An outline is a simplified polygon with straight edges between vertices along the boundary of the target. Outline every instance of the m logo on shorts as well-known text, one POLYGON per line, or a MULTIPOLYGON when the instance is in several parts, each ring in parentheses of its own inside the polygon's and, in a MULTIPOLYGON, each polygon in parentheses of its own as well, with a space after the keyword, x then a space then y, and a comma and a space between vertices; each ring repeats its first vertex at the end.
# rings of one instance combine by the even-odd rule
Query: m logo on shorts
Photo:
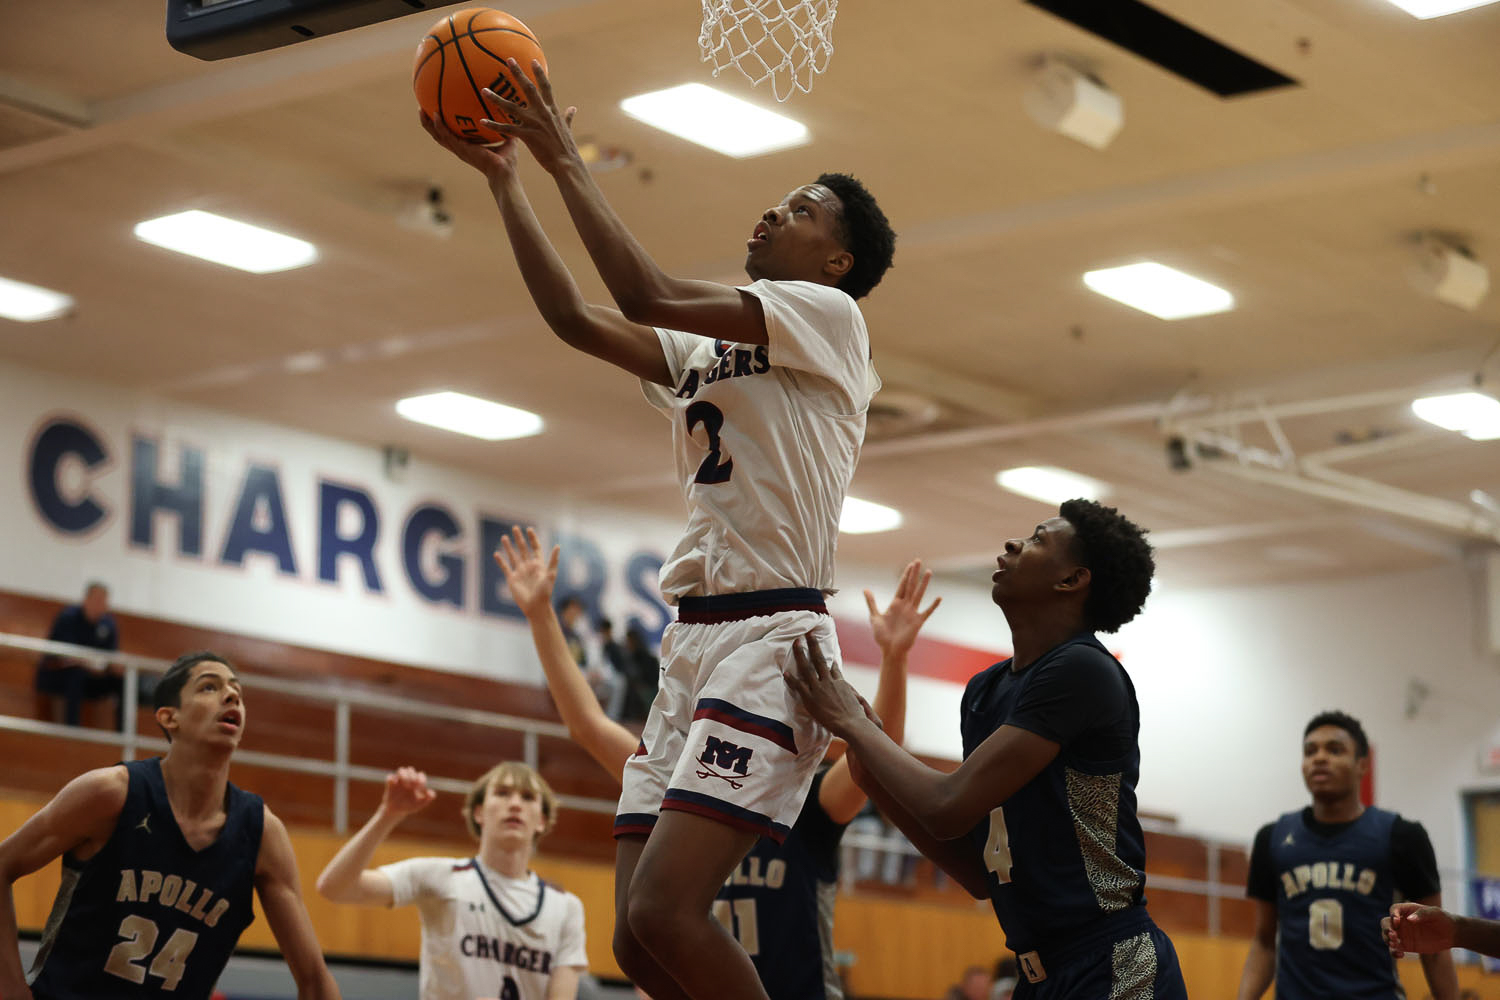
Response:
POLYGON ((700 763, 708 765, 697 772, 699 778, 716 777, 726 781, 732 788, 739 789, 743 783, 734 780, 733 774, 746 777, 750 774, 748 769, 754 751, 748 747, 742 747, 714 736, 708 736, 705 747, 699 758, 700 763), (731 774, 718 773, 715 768, 733 773, 731 774))

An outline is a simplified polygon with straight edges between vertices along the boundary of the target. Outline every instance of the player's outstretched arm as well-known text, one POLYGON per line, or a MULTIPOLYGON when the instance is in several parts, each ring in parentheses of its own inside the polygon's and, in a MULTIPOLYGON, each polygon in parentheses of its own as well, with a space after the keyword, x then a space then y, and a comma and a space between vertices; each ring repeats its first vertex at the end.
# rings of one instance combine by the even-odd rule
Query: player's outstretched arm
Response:
POLYGON ((1260 1000, 1274 980, 1277 926, 1278 920, 1275 903, 1256 898, 1256 924, 1236 995, 1236 1000, 1260 1000))
MULTIPOLYGON (((1457 1000, 1459 989, 1456 970, 1450 949, 1441 949, 1433 952, 1420 954, 1419 957, 1427 984, 1433 1000, 1457 1000)), ((1441 892, 1412 901, 1419 905, 1441 912, 1441 892)))
POLYGON ((484 174, 505 224, 507 235, 527 289, 545 322, 561 341, 650 381, 668 385, 670 377, 658 337, 653 329, 629 321, 617 310, 587 303, 535 216, 515 170, 518 144, 511 140, 495 150, 469 143, 450 132, 442 123, 420 113, 421 124, 434 141, 484 174))
MULTIPOLYGON (((942 601, 937 597, 924 611, 921 607, 932 572, 923 570, 920 559, 907 564, 898 582, 896 592, 886 609, 881 611, 871 591, 864 590, 873 634, 882 653, 878 684, 872 707, 885 733, 898 745, 904 741, 908 655, 921 628, 942 601)), ((831 767, 820 786, 819 803, 834 822, 846 823, 852 820, 866 802, 867 796, 851 775, 851 762, 847 753, 831 767)))
POLYGON ((18 948, 18 925, 14 903, 13 883, 69 851, 81 858, 91 857, 110 839, 128 791, 128 772, 121 765, 89 771, 66 784, 57 795, 0 844, 0 998, 31 998, 18 948))
POLYGON ((501 549, 494 556, 505 576, 512 599, 527 617, 549 690, 571 737, 617 780, 621 780, 625 763, 639 743, 630 731, 607 716, 571 655, 552 603, 559 553, 555 545, 545 560, 535 529, 514 527, 510 537, 501 537, 501 549))
POLYGON ((413 768, 403 767, 387 775, 381 804, 366 824, 344 844, 318 876, 316 887, 319 894, 334 902, 370 905, 392 906, 394 899, 394 890, 389 877, 383 872, 369 866, 376 848, 405 817, 425 807, 435 799, 436 793, 427 787, 425 774, 413 768))
POLYGON ((949 775, 926 766, 889 739, 865 713, 853 688, 827 664, 814 638, 809 636, 793 648, 797 666, 786 678, 815 717, 835 735, 846 739, 861 765, 897 804, 918 821, 930 836, 942 841, 962 837, 1046 767, 1060 751, 1059 744, 1013 725, 1002 725, 983 742, 949 775))
POLYGON ((1382 919, 1382 929, 1392 955, 1398 959, 1408 953, 1425 954, 1444 952, 1456 946, 1500 959, 1500 921, 1458 915, 1434 906, 1416 902, 1402 902, 1392 906, 1390 915, 1382 919))
POLYGON ((726 284, 667 276, 635 239, 605 199, 578 152, 571 130, 572 108, 559 112, 548 76, 538 62, 531 65, 537 80, 534 84, 513 60, 508 60, 512 75, 521 82, 526 105, 505 101, 487 90, 483 96, 497 119, 517 118, 519 125, 486 121, 486 125, 524 142, 540 164, 554 178, 580 238, 616 304, 628 320, 746 344, 767 344, 768 336, 759 300, 726 284))
POLYGON ((302 897, 293 848, 284 824, 266 807, 256 872, 256 891, 268 923, 296 984, 298 1000, 339 1000, 340 992, 326 964, 302 897))

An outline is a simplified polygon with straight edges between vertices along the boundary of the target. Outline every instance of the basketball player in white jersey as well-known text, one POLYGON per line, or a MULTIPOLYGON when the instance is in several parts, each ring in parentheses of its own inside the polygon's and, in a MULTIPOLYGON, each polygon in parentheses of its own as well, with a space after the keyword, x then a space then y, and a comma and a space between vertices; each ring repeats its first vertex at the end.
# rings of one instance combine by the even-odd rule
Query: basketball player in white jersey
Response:
POLYGON ((382 906, 417 905, 421 919, 420 1000, 575 1000, 581 973, 587 967, 583 907, 577 896, 543 882, 529 867, 539 841, 555 822, 558 804, 552 790, 533 769, 519 762, 505 762, 491 769, 472 785, 463 810, 466 825, 479 842, 479 852, 471 858, 418 857, 374 868, 370 864, 377 847, 405 817, 427 806, 435 797, 422 772, 406 767, 388 775, 381 804, 370 820, 338 852, 317 878, 317 892, 335 902, 382 906))
POLYGON ((527 288, 545 321, 562 341, 638 376, 650 402, 672 421, 676 464, 689 514, 685 536, 662 568, 661 589, 680 614, 663 639, 663 679, 637 754, 627 766, 617 819, 615 955, 623 970, 657 1000, 764 1000, 766 995, 746 954, 710 913, 715 893, 760 835, 782 840, 799 813, 830 738, 786 689, 781 672, 792 665, 792 641, 812 631, 825 644, 837 643, 822 599, 834 584, 834 551, 842 506, 862 443, 868 404, 877 387, 865 323, 856 302, 877 284, 891 261, 895 237, 877 203, 855 178, 833 173, 796 188, 761 213, 749 236, 745 269, 752 282, 739 287, 666 275, 627 230, 594 183, 570 135, 573 110, 559 112, 543 70, 535 86, 511 64, 524 83, 524 106, 488 94, 493 116, 520 122, 495 129, 515 139, 494 150, 465 143, 425 115, 421 121, 434 139, 487 177, 527 288), (530 209, 515 166, 521 142, 552 177, 617 309, 587 304, 530 209))

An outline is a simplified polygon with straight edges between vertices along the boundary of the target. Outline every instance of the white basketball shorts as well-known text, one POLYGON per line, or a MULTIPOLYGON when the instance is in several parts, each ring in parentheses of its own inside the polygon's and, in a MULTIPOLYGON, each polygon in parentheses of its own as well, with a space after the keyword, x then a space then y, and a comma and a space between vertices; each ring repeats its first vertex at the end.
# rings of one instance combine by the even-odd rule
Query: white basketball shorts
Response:
POLYGON ((828 748, 830 734, 813 719, 785 683, 783 673, 793 667, 793 643, 812 633, 831 666, 841 662, 834 625, 818 590, 801 588, 680 599, 678 621, 667 627, 662 644, 663 675, 636 754, 626 764, 614 835, 649 834, 663 808, 688 811, 782 842, 800 812, 816 769, 828 748))

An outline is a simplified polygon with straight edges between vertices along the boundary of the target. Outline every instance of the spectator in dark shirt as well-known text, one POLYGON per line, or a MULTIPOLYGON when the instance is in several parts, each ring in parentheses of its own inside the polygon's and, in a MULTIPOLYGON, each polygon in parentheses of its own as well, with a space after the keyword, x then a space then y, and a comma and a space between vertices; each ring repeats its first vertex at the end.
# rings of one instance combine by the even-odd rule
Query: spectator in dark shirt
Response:
MULTIPOLYGON (((38 693, 61 699, 61 705, 53 702, 53 720, 76 726, 81 725, 81 709, 85 701, 119 697, 123 689, 120 673, 114 666, 97 667, 84 660, 48 654, 38 662, 35 686, 38 693)), ((52 641, 110 651, 118 650, 118 632, 114 618, 109 612, 109 590, 102 582, 88 583, 82 603, 63 608, 54 619, 48 637, 52 641)))
POLYGON ((623 671, 628 687, 625 715, 628 719, 640 721, 646 718, 657 693, 660 679, 660 661, 652 651, 639 627, 632 625, 626 631, 623 652, 623 671))

